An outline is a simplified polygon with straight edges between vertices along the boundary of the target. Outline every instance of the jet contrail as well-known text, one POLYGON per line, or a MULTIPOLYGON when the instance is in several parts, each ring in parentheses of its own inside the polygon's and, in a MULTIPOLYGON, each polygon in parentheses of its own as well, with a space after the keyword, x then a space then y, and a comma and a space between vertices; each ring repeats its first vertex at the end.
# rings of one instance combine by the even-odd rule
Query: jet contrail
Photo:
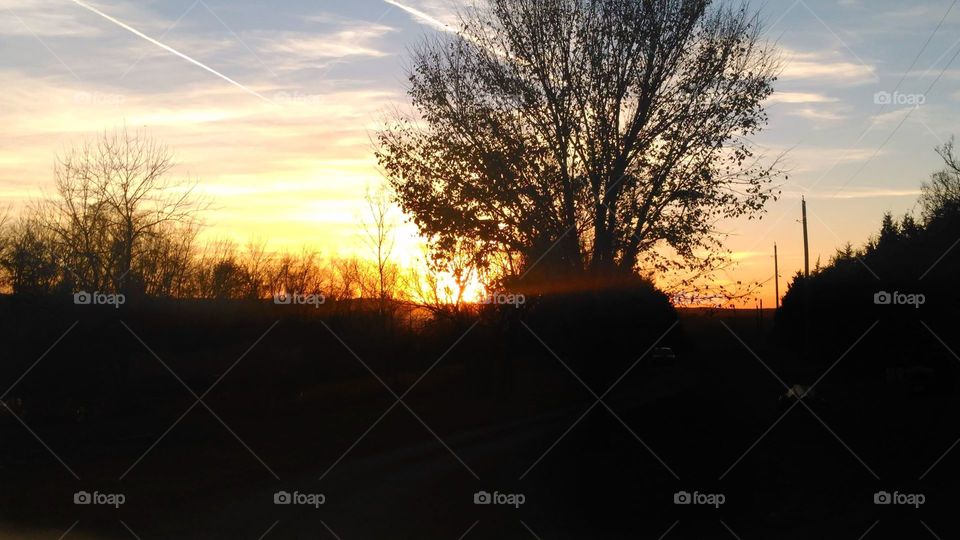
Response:
POLYGON ((134 34, 195 65, 213 74, 248 93, 261 99, 269 103, 274 104, 274 102, 257 92, 249 88, 225 75, 182 53, 146 35, 132 27, 97 9, 79 0, 70 0, 74 3, 125 29, 134 34))
MULTIPOLYGON (((508 57, 504 52, 490 47, 484 44, 466 32, 462 33, 456 28, 448 25, 430 15, 412 7, 404 5, 395 0, 384 0, 384 2, 391 5, 399 8, 412 15, 417 19, 434 27, 442 31, 457 34, 462 38, 485 49, 493 54, 502 58, 508 57)), ((511 60, 513 63, 517 60, 511 60)))
POLYGON ((387 3, 403 10, 417 18, 441 30, 448 32, 456 32, 456 30, 443 22, 417 9, 401 4, 395 0, 383 0, 387 3))

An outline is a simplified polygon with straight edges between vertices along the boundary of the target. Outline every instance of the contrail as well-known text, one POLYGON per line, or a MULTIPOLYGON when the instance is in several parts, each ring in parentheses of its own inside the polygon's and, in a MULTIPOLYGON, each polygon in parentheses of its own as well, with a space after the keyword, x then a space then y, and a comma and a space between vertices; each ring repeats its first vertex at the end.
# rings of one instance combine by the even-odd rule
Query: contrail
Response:
POLYGON ((439 20, 421 11, 411 7, 401 4, 395 0, 383 0, 387 3, 403 10, 417 18, 443 31, 456 33, 456 30, 439 20))
POLYGON ((248 93, 269 103, 274 104, 274 102, 257 92, 249 88, 225 75, 190 57, 146 35, 132 27, 101 11, 79 0, 70 0, 74 3, 125 29, 134 34, 195 65, 213 74, 248 93))
MULTIPOLYGON (((452 27, 446 24, 430 15, 412 7, 404 5, 395 0, 384 0, 384 2, 391 5, 399 8, 412 15, 417 19, 438 29, 445 32, 457 34, 462 38, 485 49, 493 54, 502 58, 508 57, 504 52, 488 46, 482 43, 468 33, 460 33, 457 28, 452 27)), ((511 60, 513 63, 517 60, 511 60)))

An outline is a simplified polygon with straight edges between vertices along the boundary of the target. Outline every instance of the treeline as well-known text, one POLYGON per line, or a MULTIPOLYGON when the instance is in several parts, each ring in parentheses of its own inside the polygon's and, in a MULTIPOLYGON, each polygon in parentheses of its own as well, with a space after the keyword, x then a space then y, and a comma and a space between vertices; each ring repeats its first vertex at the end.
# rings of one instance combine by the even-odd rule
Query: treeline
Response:
POLYGON ((805 347, 811 356, 833 361, 856 341, 875 322, 879 321, 875 334, 855 347, 851 354, 882 369, 891 365, 948 363, 949 354, 930 330, 946 335, 960 299, 956 281, 960 265, 960 161, 952 141, 936 149, 944 162, 944 167, 923 184, 918 203, 919 216, 909 213, 897 218, 888 212, 883 216, 878 233, 858 249, 849 244, 838 250, 827 264, 813 269, 807 279, 799 271, 790 284, 777 317, 778 329, 783 338, 797 347, 805 347))
POLYGON ((410 302, 435 309, 454 308, 463 301, 463 290, 475 274, 461 270, 451 279, 445 279, 441 268, 403 269, 393 261, 393 231, 396 225, 390 215, 391 203, 383 193, 368 196, 369 214, 361 240, 370 253, 369 257, 329 257, 307 248, 294 252, 269 251, 267 243, 254 241, 242 246, 230 240, 199 243, 203 212, 211 203, 195 193, 196 182, 172 177, 173 153, 143 132, 133 132, 124 128, 95 137, 57 157, 54 169, 54 193, 21 209, 16 215, 0 214, 0 289, 16 295, 60 295, 82 290, 161 298, 266 299, 278 294, 320 294, 329 299, 374 299, 382 305, 390 301, 410 302))

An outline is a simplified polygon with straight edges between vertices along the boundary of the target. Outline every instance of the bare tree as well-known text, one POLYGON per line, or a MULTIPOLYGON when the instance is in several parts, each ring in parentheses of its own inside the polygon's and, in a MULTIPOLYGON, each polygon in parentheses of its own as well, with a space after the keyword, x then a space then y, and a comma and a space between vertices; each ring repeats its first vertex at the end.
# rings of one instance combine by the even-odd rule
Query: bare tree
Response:
POLYGON ((49 294, 55 291, 63 278, 56 239, 44 225, 44 220, 29 208, 14 221, 5 225, 0 236, 0 267, 3 284, 10 287, 14 294, 49 294))
POLYGON ((362 261, 356 257, 341 257, 333 260, 331 264, 333 269, 334 279, 331 292, 337 299, 349 299, 361 297, 368 297, 373 289, 370 284, 371 279, 362 261))
POLYGON ((173 178, 171 174, 174 163, 172 151, 141 131, 131 131, 124 127, 87 140, 59 156, 54 170, 57 198, 49 202, 53 211, 49 225, 65 249, 68 264, 86 287, 123 289, 129 275, 135 270, 134 261, 146 247, 148 236, 169 233, 175 225, 192 226, 199 211, 206 207, 205 203, 193 195, 195 183, 173 178))
POLYGON ((919 200, 922 210, 922 218, 927 225, 940 217, 960 214, 960 157, 955 154, 954 145, 955 141, 952 139, 936 149, 938 153, 944 162, 944 167, 939 171, 931 175, 930 181, 923 184, 919 200))
POLYGON ((186 297, 192 294, 190 283, 195 261, 195 242, 199 227, 180 224, 163 224, 154 233, 146 236, 140 253, 135 262, 136 271, 143 283, 144 290, 147 295, 161 297, 186 297))
POLYGON ((467 288, 478 278, 478 271, 473 253, 462 244, 450 257, 439 257, 429 248, 425 248, 422 267, 414 266, 407 271, 405 287, 410 298, 414 304, 435 314, 446 315, 459 313, 463 309, 467 288))
POLYGON ((258 299, 268 295, 268 285, 270 278, 270 270, 271 258, 266 249, 266 242, 250 240, 247 244, 242 259, 246 281, 244 297, 251 299, 258 299))
POLYGON ((394 207, 387 190, 382 187, 374 192, 368 191, 366 195, 367 208, 368 212, 367 219, 363 223, 365 241, 373 256, 376 274, 376 297, 378 301, 378 310, 382 316, 385 312, 386 304, 395 291, 399 275, 398 269, 391 259, 395 243, 394 233, 397 225, 394 215, 394 207))
POLYGON ((330 273, 325 267, 319 254, 315 251, 304 247, 299 255, 284 253, 278 260, 272 271, 271 286, 272 293, 322 294, 326 295, 331 285, 330 273))

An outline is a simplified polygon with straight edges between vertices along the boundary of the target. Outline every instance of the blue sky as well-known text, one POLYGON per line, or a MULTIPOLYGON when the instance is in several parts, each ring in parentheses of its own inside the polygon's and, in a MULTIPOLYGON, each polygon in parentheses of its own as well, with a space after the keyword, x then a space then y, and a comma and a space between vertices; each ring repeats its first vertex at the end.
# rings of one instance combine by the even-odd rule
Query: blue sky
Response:
MULTIPOLYGON (((235 85, 70 0, 0 0, 0 202, 17 206, 50 190, 54 153, 93 132, 122 125, 145 127, 177 151, 178 173, 196 178, 202 191, 216 198, 207 237, 265 238, 276 248, 311 244, 328 253, 354 250, 364 190, 380 181, 370 137, 389 109, 406 107, 404 69, 406 48, 455 20, 456 3, 442 0, 260 1, 231 0, 91 1, 86 4, 235 81, 235 85)), ((860 243, 876 230, 883 211, 909 212, 921 183, 939 164, 933 149, 958 130, 960 59, 948 65, 960 48, 960 5, 952 9, 934 36, 933 32, 954 0, 935 0, 914 3, 868 0, 784 0, 753 3, 767 22, 767 37, 779 43, 785 67, 769 105, 770 125, 755 141, 770 157, 786 152, 784 164, 791 172, 781 200, 770 205, 763 221, 724 223, 739 265, 728 273, 731 280, 764 280, 772 276, 772 242, 780 243, 782 274, 787 277, 800 266, 799 196, 809 200, 813 259, 828 256, 847 240, 860 243), (884 105, 878 91, 891 93, 890 104, 884 105)), ((413 231, 403 230, 406 254, 415 253, 413 231)), ((765 304, 773 303, 771 282, 764 290, 765 304)))

